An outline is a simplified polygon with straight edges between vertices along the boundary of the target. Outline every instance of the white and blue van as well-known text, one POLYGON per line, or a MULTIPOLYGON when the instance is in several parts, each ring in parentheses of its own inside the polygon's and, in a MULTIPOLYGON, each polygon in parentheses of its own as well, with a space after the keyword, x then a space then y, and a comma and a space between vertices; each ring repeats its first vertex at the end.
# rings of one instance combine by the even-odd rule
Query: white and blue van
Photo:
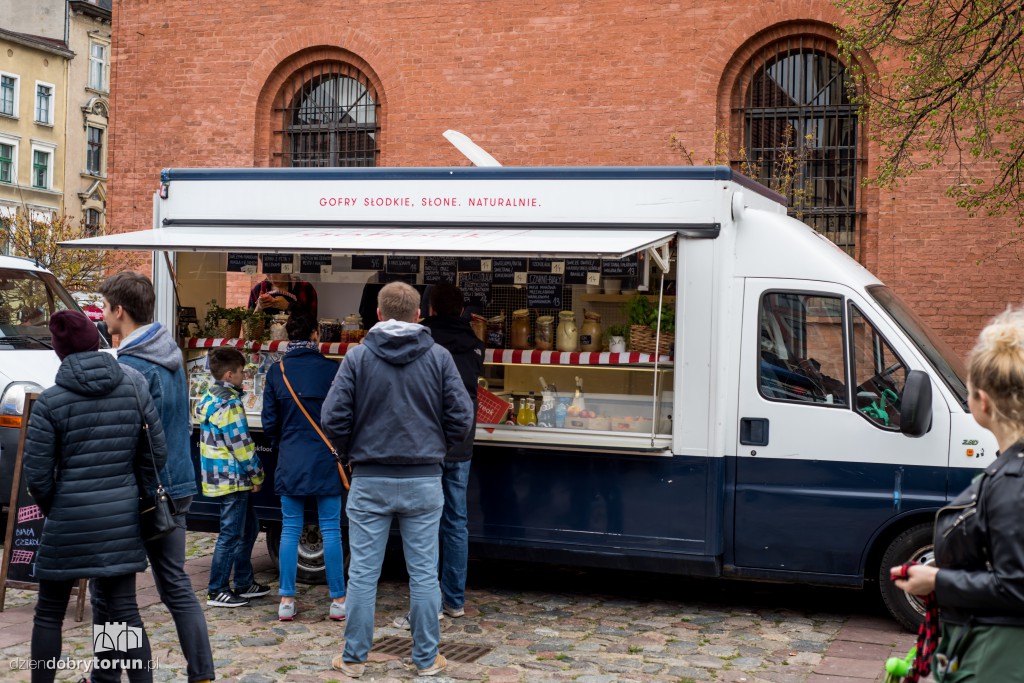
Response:
MULTIPOLYGON (((920 608, 886 580, 888 566, 930 557, 933 514, 995 457, 995 440, 969 416, 963 362, 893 291, 832 243, 787 215, 783 198, 724 167, 462 168, 172 169, 164 171, 154 201, 154 229, 77 241, 75 247, 155 251, 158 317, 177 330, 177 305, 194 306, 224 294, 228 254, 295 254, 287 263, 316 284, 322 316, 338 318, 354 310, 371 274, 357 268, 367 254, 395 260, 418 285, 448 269, 481 300, 509 307, 566 309, 620 308, 627 296, 592 291, 610 264, 636 263, 634 287, 675 318, 674 342, 657 353, 566 353, 488 348, 485 379, 493 393, 540 392, 539 377, 571 397, 574 377, 580 377, 594 414, 548 429, 501 424, 478 427, 469 494, 470 541, 476 555, 709 576, 850 586, 876 585, 894 616, 908 626, 920 619, 920 608)), ((273 546, 280 514, 272 483, 256 499, 273 546)), ((227 344, 258 350, 240 340, 186 339, 187 349, 227 344)), ((315 534, 303 559, 308 577, 318 572, 315 534)), ((215 505, 195 505, 196 518, 216 516, 215 505)), ((260 452, 272 472, 276 456, 265 442, 260 452)), ((343 345, 324 350, 343 357, 343 345)), ((259 433, 258 412, 250 420, 259 433)))

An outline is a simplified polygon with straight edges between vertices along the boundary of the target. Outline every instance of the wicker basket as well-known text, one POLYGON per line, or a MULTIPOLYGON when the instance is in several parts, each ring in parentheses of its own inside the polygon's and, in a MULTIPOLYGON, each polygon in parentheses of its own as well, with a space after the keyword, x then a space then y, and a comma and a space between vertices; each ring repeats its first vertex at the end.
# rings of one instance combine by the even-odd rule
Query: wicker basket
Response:
POLYGON ((242 324, 242 331, 246 339, 253 341, 261 341, 264 336, 266 325, 265 320, 254 321, 250 319, 246 319, 242 324))
POLYGON ((224 319, 220 319, 215 329, 215 337, 227 339, 240 338, 242 322, 240 320, 232 321, 228 321, 224 319))
MULTIPOLYGON (((642 325, 631 325, 630 330, 629 347, 631 352, 654 354, 657 334, 650 327, 642 325)), ((674 338, 674 334, 663 332, 660 335, 660 340, 657 351, 661 355, 671 355, 673 351, 674 338)))

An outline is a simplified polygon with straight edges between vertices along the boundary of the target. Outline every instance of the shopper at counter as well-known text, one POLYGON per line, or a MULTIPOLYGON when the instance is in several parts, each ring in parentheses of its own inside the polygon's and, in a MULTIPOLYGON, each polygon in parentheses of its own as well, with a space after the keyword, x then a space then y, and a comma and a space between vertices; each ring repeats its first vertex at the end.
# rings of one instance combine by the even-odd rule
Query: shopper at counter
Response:
POLYGON ((348 351, 325 402, 322 415, 324 432, 354 466, 347 506, 351 554, 344 653, 332 660, 333 667, 352 677, 362 676, 373 637, 377 584, 392 519, 398 519, 409 577, 412 660, 420 676, 434 676, 447 668, 447 660, 438 653, 440 630, 437 617, 442 605, 437 575, 439 524, 444 501, 441 479, 443 462, 449 449, 463 442, 474 423, 471 404, 450 353, 435 342, 426 328, 416 323, 420 312, 420 294, 411 286, 398 282, 385 285, 378 297, 378 317, 382 321, 369 331, 363 343, 348 351))
POLYGON ((306 315, 316 320, 318 313, 318 301, 316 291, 312 284, 294 278, 289 274, 267 274, 265 279, 251 289, 248 304, 248 309, 266 312, 272 314, 283 312, 306 315))
POLYGON ((275 493, 281 497, 282 527, 279 555, 280 580, 279 593, 281 599, 278 614, 280 620, 289 621, 294 618, 299 539, 303 525, 306 496, 315 497, 324 549, 325 568, 331 599, 329 617, 335 621, 345 620, 345 586, 340 519, 342 487, 341 478, 334 457, 310 420, 319 420, 323 404, 338 368, 336 363, 324 357, 319 350, 319 334, 316 320, 302 315, 291 317, 287 324, 289 343, 287 351, 281 362, 272 366, 267 373, 263 396, 262 421, 263 431, 279 454, 274 480, 275 493))
MULTIPOLYGON (((155 294, 151 281, 144 275, 130 271, 116 274, 106 279, 98 288, 103 300, 103 312, 108 331, 122 338, 116 354, 119 362, 140 372, 145 378, 162 423, 167 446, 167 463, 160 473, 160 479, 171 497, 177 529, 166 537, 144 543, 158 594, 173 618, 181 647, 187 663, 188 680, 193 683, 215 679, 215 669, 205 616, 193 590, 191 579, 185 570, 186 520, 194 496, 198 491, 191 453, 192 420, 189 414, 188 388, 183 366, 182 353, 166 328, 154 320, 155 294)), ((93 610, 98 624, 113 620, 102 601, 93 594, 93 610)), ((92 674, 94 683, 119 680, 115 672, 98 669, 92 674)))
MULTIPOLYGON (((464 615, 465 589, 468 559, 468 525, 466 497, 475 432, 471 428, 462 442, 449 449, 443 465, 442 482, 445 502, 440 524, 441 556, 440 582, 444 614, 457 619, 464 615)), ((451 353, 476 414, 478 405, 477 394, 478 379, 483 371, 484 344, 477 338, 468 322, 463 316, 465 305, 463 293, 455 286, 445 283, 431 287, 429 303, 431 315, 421 323, 430 330, 435 342, 451 353)), ((408 619, 402 618, 401 627, 408 628, 408 619)))

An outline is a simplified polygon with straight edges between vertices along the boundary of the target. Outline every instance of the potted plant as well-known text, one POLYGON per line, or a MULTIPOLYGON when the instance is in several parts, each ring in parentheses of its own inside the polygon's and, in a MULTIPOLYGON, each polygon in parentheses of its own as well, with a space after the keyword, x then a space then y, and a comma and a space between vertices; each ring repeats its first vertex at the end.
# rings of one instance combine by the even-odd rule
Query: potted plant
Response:
POLYGON ((270 317, 264 311, 251 310, 245 309, 245 314, 242 320, 242 332, 245 338, 251 341, 262 341, 265 335, 266 327, 270 317))
POLYGON ((242 320, 248 313, 248 309, 243 307, 235 308, 222 307, 214 299, 208 302, 208 310, 204 319, 203 334, 208 337, 219 338, 240 338, 242 320))
POLYGON ((661 307, 660 324, 658 307, 653 304, 648 296, 637 294, 628 301, 626 309, 627 317, 630 325, 629 346, 632 351, 653 354, 657 350, 659 354, 664 353, 671 354, 674 341, 674 311, 671 305, 661 307))
POLYGON ((613 324, 607 328, 606 333, 609 351, 613 353, 622 353, 626 351, 626 341, 628 337, 629 327, 625 324, 613 324))

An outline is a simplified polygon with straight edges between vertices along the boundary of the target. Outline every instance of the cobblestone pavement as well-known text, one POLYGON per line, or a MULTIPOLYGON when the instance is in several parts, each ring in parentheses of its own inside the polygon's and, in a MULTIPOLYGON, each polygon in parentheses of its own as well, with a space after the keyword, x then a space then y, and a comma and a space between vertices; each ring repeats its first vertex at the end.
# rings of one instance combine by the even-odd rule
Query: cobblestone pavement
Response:
MULTIPOLYGON (((451 662, 447 680, 607 683, 614 681, 713 681, 763 683, 843 683, 879 681, 882 661, 893 652, 904 654, 913 640, 882 615, 869 593, 719 581, 699 581, 621 572, 575 570, 489 562, 471 564, 466 617, 442 620, 442 643, 489 647, 491 652, 471 663, 451 662)), ((344 624, 327 620, 328 599, 325 587, 299 585, 297 618, 291 623, 277 622, 275 593, 237 609, 206 608, 219 679, 246 683, 346 681, 344 674, 331 671, 330 660, 343 649, 344 624)), ((185 681, 184 664, 170 616, 158 601, 149 575, 139 578, 139 599, 157 663, 155 681, 185 681)), ((29 657, 33 592, 9 591, 6 611, 0 614, 0 667, 29 657)), ((376 637, 407 637, 409 632, 391 628, 391 620, 407 610, 408 589, 394 567, 382 579, 378 600, 376 637)), ((214 535, 189 533, 189 571, 203 599, 214 535)), ((414 679, 398 655, 372 653, 364 680, 386 681, 414 679)), ((64 652, 73 660, 92 657, 88 608, 84 623, 66 620, 64 652)), ((260 539, 254 559, 260 581, 276 586, 276 572, 260 539)), ((0 672, 2 680, 29 681, 29 671, 0 672)), ((78 680, 82 673, 60 673, 58 680, 78 680)))

